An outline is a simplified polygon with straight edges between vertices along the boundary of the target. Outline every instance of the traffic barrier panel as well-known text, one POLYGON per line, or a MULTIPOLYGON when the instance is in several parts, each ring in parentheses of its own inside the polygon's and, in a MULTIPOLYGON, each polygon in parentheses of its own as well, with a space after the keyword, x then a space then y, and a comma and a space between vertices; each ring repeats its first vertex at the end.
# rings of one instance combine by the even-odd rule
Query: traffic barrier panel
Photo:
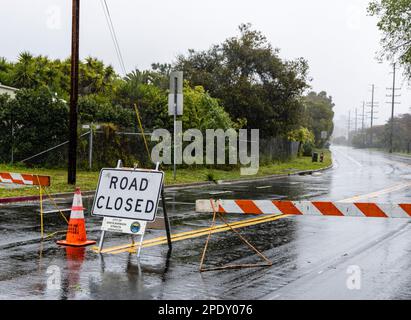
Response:
MULTIPOLYGON (((374 203, 353 202, 353 203, 323 201, 288 201, 266 200, 215 200, 214 205, 218 213, 231 213, 257 215, 261 214, 284 215, 330 216, 363 217, 388 218, 411 218, 411 204, 374 203)), ((214 212, 210 200, 196 200, 196 212, 214 212)))
POLYGON ((66 236, 66 240, 57 241, 57 244, 62 245, 69 246, 82 247, 97 243, 95 242, 97 241, 87 240, 85 223, 84 214, 84 208, 82 202, 82 198, 80 188, 76 188, 75 194, 74 194, 69 223, 67 232, 66 236))
POLYGON ((37 175, 33 174, 14 173, 10 172, 0 172, 0 182, 2 183, 6 183, 24 185, 30 185, 47 187, 50 186, 51 181, 50 176, 37 175))
POLYGON ((64 210, 59 210, 56 203, 47 190, 47 189, 51 184, 51 177, 42 175, 22 173, 0 172, 0 183, 13 184, 29 186, 34 186, 38 188, 39 192, 39 196, 25 197, 20 197, 0 199, 1 203, 13 202, 10 200, 19 200, 19 201, 23 199, 27 201, 39 199, 40 203, 40 225, 41 239, 44 239, 44 221, 43 198, 43 192, 45 192, 52 201, 57 209, 57 210, 49 212, 59 212, 65 221, 69 223, 63 213, 64 210))

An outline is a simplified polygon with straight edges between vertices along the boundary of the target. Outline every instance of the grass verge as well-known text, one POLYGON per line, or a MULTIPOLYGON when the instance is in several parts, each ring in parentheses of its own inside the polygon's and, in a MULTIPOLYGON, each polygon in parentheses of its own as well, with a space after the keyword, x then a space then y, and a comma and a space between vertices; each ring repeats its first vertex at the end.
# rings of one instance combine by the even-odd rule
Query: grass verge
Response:
MULTIPOLYGON (((177 177, 175 181, 173 178, 173 174, 171 170, 165 170, 165 185, 198 182, 203 182, 213 180, 251 179, 256 177, 260 177, 279 174, 285 174, 307 170, 318 170, 330 166, 332 163, 330 150, 324 150, 324 163, 313 163, 310 157, 301 157, 285 162, 276 163, 260 166, 258 173, 254 176, 240 176, 240 169, 234 169, 229 171, 204 168, 193 168, 177 169, 177 177)), ((69 192, 73 191, 73 186, 67 184, 67 174, 65 169, 54 169, 28 168, 21 166, 0 165, 0 172, 7 172, 30 173, 51 176, 51 187, 47 188, 50 193, 56 193, 69 192)), ((78 171, 77 176, 77 185, 84 191, 95 190, 96 188, 99 172, 91 171, 78 171)), ((15 189, 9 189, 1 187, 0 190, 0 198, 21 196, 38 195, 38 190, 33 187, 27 187, 15 189)))

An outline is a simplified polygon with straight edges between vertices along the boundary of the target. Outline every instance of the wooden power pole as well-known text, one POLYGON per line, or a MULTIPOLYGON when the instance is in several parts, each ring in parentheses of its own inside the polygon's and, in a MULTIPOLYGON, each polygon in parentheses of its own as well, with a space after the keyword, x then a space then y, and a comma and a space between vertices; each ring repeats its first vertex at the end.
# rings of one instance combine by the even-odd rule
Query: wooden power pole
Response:
POLYGON ((74 185, 76 182, 77 148, 77 143, 78 135, 77 137, 78 114, 78 88, 79 54, 79 27, 80 5, 80 0, 72 0, 72 31, 71 54, 71 77, 70 100, 69 125, 69 137, 68 160, 68 184, 74 185))
POLYGON ((389 153, 393 153, 393 144, 394 124, 394 112, 395 102, 396 78, 396 63, 394 63, 393 66, 393 81, 392 92, 391 111, 391 115, 390 134, 390 142, 389 153))

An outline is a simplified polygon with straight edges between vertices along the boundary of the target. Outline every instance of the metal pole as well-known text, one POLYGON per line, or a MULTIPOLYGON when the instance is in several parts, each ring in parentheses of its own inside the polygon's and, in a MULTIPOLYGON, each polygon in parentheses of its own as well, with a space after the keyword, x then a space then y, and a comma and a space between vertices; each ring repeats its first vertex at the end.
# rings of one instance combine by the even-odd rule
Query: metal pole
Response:
POLYGON ((76 181, 77 147, 77 132, 78 112, 78 108, 77 104, 78 100, 78 85, 79 51, 79 26, 80 4, 80 0, 72 0, 72 25, 71 60, 71 77, 70 100, 69 135, 68 162, 68 184, 74 185, 76 181))
POLYGON ((89 170, 92 170, 92 160, 93 144, 93 125, 91 122, 90 126, 89 141, 89 170))
POLYGON ((167 239, 169 250, 172 250, 172 246, 170 228, 170 224, 167 212, 165 199, 164 192, 164 187, 162 187, 161 194, 163 210, 164 217, 164 221, 167 237, 167 239))
POLYGON ((101 235, 99 243, 99 253, 101 253, 103 247, 105 234, 105 233, 104 229, 101 234, 101 235))
POLYGON ((391 120, 390 141, 390 146, 389 153, 393 153, 393 140, 394 122, 394 114, 395 96, 395 91, 396 73, 396 63, 394 63, 393 66, 393 78, 392 97, 392 101, 391 120))
POLYGON ((372 148, 373 140, 373 126, 374 108, 374 93, 375 87, 373 83, 372 88, 372 93, 371 110, 371 116, 370 133, 370 145, 372 148))
POLYGON ((361 131, 363 138, 363 144, 365 147, 365 134, 364 129, 365 113, 365 101, 363 101, 362 114, 362 127, 361 131))
POLYGON ((357 133, 357 127, 358 129, 357 124, 357 119, 358 121, 357 114, 357 108, 355 108, 355 133, 357 133))
POLYGON ((348 143, 350 139, 350 133, 351 117, 351 112, 349 109, 348 124, 348 137, 347 135, 348 139, 347 137, 348 143))
POLYGON ((173 159, 174 157, 173 172, 174 180, 176 180, 176 145, 177 141, 176 132, 176 128, 177 110, 177 89, 178 79, 176 76, 174 79, 174 146, 173 159))
POLYGON ((14 162, 14 127, 13 122, 14 124, 13 114, 13 110, 11 110, 11 164, 15 163, 14 162))
MULTIPOLYGON (((97 252, 101 253, 103 247, 105 235, 105 231, 103 229, 102 231, 99 243, 99 251, 97 252)), ((118 160, 117 163, 116 169, 117 168, 122 168, 122 160, 118 160)), ((105 219, 105 218, 106 217, 102 218, 105 219)))
POLYGON ((140 240, 138 249, 137 254, 137 258, 141 257, 140 256, 142 245, 143 244, 145 229, 144 232, 140 237, 140 240))

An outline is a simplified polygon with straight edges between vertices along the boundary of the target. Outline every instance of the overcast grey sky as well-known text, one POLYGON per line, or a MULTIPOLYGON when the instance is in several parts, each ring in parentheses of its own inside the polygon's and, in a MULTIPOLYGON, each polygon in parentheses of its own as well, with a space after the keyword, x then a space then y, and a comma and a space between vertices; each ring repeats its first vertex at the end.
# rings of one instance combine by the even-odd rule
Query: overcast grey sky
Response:
MULTIPOLYGON (((377 64, 375 54, 379 47, 380 36, 376 26, 376 18, 366 16, 367 0, 209 0, 205 1, 185 0, 107 0, 127 70, 148 68, 152 62, 172 62, 178 53, 185 53, 189 47, 197 50, 206 49, 212 44, 219 43, 228 37, 239 34, 237 28, 240 23, 250 22, 257 29, 262 31, 274 47, 278 47, 282 58, 289 59, 303 57, 309 61, 312 90, 325 90, 335 101, 336 119, 357 107, 360 115, 363 100, 370 101, 370 83, 376 83, 376 100, 380 102, 378 125, 390 117, 390 106, 386 104, 387 87, 391 87, 390 63, 377 64)), ((3 0, 0 13, 1 46, 0 55, 14 61, 21 51, 27 50, 35 54, 47 55, 52 58, 66 58, 70 55, 71 0, 3 0)), ((114 66, 120 72, 119 65, 104 16, 100 0, 81 0, 80 55, 84 57, 89 55, 97 57, 114 66)), ((404 83, 397 114, 409 111, 411 92, 404 83)))

